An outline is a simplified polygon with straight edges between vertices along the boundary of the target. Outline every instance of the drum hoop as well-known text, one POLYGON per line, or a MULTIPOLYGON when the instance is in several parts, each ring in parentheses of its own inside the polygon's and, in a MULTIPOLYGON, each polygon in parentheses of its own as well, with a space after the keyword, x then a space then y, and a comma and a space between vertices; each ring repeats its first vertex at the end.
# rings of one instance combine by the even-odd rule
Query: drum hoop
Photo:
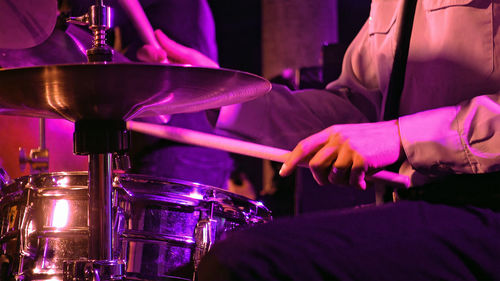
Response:
MULTIPOLYGON (((263 219, 271 218, 271 211, 260 202, 225 190, 217 187, 189 181, 169 178, 137 174, 115 173, 113 183, 116 190, 122 190, 128 194, 132 198, 138 198, 144 200, 153 200, 157 202, 163 202, 166 204, 179 204, 188 208, 203 208, 206 202, 214 201, 220 204, 224 209, 231 209, 235 212, 240 212, 247 217, 257 216, 263 219), (162 192, 148 192, 132 191, 121 185, 121 182, 141 182, 161 185, 166 184, 179 185, 189 187, 199 187, 211 191, 209 195, 202 198, 194 198, 186 194, 162 192), (227 198, 233 204, 228 204, 223 201, 227 198)), ((31 181, 48 177, 62 177, 67 176, 71 177, 88 176, 88 171, 72 171, 68 172, 60 171, 62 172, 43 173, 24 176, 17 179, 11 184, 6 186, 15 186, 24 188, 3 195, 0 199, 0 206, 7 204, 23 194, 26 189, 30 189, 35 191, 35 198, 42 194, 45 198, 71 196, 79 198, 81 196, 69 193, 86 189, 79 185, 36 187, 31 181), (56 190, 63 194, 46 194, 56 190)))

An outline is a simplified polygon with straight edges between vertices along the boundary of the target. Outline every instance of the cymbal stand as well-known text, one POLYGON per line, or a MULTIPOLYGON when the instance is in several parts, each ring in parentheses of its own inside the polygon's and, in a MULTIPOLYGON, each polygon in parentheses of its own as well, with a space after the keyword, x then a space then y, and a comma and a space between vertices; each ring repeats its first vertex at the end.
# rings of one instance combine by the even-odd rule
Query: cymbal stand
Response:
MULTIPOLYGON (((64 264, 64 280, 88 280, 92 281, 109 280, 118 280, 122 278, 124 265, 114 259, 112 249, 113 242, 112 227, 112 153, 123 153, 128 150, 129 142, 129 136, 124 120, 97 120, 84 118, 75 122, 74 143, 74 153, 80 155, 89 155, 89 210, 88 216, 89 234, 88 261, 78 261, 64 264)), ((112 61, 112 51, 105 43, 105 32, 110 26, 111 13, 109 7, 104 6, 102 0, 96 0, 96 5, 91 6, 89 13, 79 18, 71 18, 70 22, 82 24, 88 24, 93 33, 93 47, 87 51, 88 62, 107 62, 112 61)))
POLYGON ((78 280, 89 280, 89 274, 94 276, 94 280, 116 280, 121 278, 124 265, 113 259, 112 246, 113 239, 112 230, 112 153, 122 153, 129 149, 129 134, 124 120, 88 120, 83 119, 75 122, 74 145, 74 153, 81 155, 88 155, 89 159, 89 253, 89 261, 83 265, 76 263, 72 265, 65 265, 65 273, 78 280))

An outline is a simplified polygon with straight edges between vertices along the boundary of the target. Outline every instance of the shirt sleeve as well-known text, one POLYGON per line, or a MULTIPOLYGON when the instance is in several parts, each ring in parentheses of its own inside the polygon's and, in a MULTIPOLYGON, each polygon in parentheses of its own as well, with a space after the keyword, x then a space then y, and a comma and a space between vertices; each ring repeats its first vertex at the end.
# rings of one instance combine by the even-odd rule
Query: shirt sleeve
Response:
POLYGON ((245 103, 226 106, 222 107, 216 125, 219 134, 230 136, 270 146, 288 149, 292 149, 301 140, 334 124, 367 122, 365 115, 348 100, 347 95, 340 92, 334 93, 324 90, 311 89, 299 91, 292 91, 281 85, 274 85, 270 93, 245 103))
POLYGON ((500 127, 500 94, 478 96, 456 106, 445 107, 417 113, 399 118, 399 125, 402 144, 408 160, 412 167, 419 173, 435 176, 441 176, 449 174, 484 173, 498 171, 500 167, 500 127))
MULTIPOLYGON (((340 93, 344 94, 347 100, 361 112, 369 121, 374 122, 379 120, 381 115, 382 109, 381 105, 383 100, 383 96, 380 83, 380 72, 377 66, 378 65, 375 57, 372 53, 372 46, 369 36, 369 22, 366 22, 347 50, 344 56, 341 75, 338 79, 327 85, 326 89, 335 93, 340 93)), ((354 110, 352 114, 357 114, 354 110)))

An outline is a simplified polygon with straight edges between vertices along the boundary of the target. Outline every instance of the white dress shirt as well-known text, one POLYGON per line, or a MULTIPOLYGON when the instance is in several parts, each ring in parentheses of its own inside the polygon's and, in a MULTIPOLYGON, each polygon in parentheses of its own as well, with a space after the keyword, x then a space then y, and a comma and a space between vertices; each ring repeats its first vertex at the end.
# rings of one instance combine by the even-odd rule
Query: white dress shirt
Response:
MULTIPOLYGON (((498 29, 500 25, 500 5, 492 1, 480 0, 419 0, 417 4, 406 73, 405 86, 401 97, 399 125, 402 143, 407 159, 400 172, 411 176, 414 183, 418 185, 427 182, 432 178, 454 173, 484 173, 500 170, 500 37, 498 29)), ((341 77, 327 86, 327 90, 334 95, 325 95, 322 91, 287 92, 279 88, 263 98, 241 105, 236 105, 223 108, 217 126, 225 131, 266 144, 289 148, 308 133, 314 133, 332 124, 377 121, 382 119, 386 94, 393 62, 402 9, 402 0, 373 0, 369 18, 346 52, 341 77)))

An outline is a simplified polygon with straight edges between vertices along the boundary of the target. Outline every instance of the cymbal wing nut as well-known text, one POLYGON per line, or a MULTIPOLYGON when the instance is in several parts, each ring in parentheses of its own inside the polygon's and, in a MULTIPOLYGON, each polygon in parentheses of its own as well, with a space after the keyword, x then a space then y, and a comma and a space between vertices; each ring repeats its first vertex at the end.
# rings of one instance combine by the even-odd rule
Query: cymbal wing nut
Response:
POLYGON ((96 5, 91 6, 88 14, 80 19, 81 22, 87 23, 92 31, 93 35, 93 44, 92 48, 87 50, 87 56, 89 62, 108 62, 112 61, 113 53, 110 47, 106 43, 106 32, 111 26, 111 8, 102 4, 102 0, 96 5))

